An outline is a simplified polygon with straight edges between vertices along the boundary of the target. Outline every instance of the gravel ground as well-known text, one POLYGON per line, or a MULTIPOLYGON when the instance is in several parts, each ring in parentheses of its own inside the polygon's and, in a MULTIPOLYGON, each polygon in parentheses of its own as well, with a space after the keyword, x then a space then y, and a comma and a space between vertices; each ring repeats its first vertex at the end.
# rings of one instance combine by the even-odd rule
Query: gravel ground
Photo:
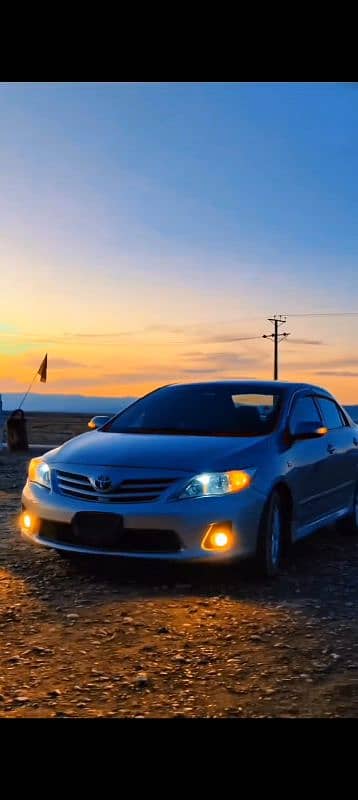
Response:
POLYGON ((358 541, 330 530, 297 547, 280 580, 269 584, 258 582, 247 567, 225 569, 149 567, 83 563, 79 567, 69 566, 54 553, 34 548, 20 539, 15 524, 26 467, 25 459, 0 453, 0 717, 358 717, 358 652, 357 621, 358 541))

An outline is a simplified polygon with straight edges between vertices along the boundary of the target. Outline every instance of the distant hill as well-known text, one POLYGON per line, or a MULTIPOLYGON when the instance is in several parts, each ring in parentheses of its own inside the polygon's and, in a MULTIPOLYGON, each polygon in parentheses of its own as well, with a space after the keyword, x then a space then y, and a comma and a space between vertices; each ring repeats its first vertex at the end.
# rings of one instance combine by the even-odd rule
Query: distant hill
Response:
MULTIPOLYGON (((76 413, 82 413, 91 415, 100 414, 114 414, 131 404, 135 400, 132 398, 115 398, 89 397, 77 395, 49 395, 31 394, 26 401, 24 405, 24 411, 33 412, 76 413)), ((6 393, 2 395, 4 411, 11 411, 16 409, 21 402, 23 395, 6 393)))

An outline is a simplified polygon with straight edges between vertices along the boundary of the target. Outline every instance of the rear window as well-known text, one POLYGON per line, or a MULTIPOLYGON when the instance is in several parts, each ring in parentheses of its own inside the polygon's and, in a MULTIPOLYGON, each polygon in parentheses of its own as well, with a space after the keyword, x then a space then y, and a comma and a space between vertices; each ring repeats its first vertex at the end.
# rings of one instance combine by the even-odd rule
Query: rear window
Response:
POLYGON ((240 409, 252 408, 256 410, 262 423, 269 423, 275 413, 278 406, 278 397, 271 395, 233 395, 232 398, 235 408, 240 409))

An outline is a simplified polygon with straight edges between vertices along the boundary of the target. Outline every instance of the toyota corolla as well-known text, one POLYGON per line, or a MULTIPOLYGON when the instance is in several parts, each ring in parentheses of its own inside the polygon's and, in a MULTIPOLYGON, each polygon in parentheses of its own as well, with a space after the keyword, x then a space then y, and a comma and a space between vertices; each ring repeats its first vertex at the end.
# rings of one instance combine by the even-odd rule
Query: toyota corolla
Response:
POLYGON ((73 439, 39 459, 32 459, 22 497, 21 532, 33 543, 57 550, 67 557, 84 555, 181 561, 221 561, 254 558, 261 573, 271 577, 277 573, 286 547, 328 525, 339 522, 354 533, 358 527, 358 429, 346 412, 327 391, 310 385, 272 382, 218 382, 201 384, 167 386, 149 394, 109 420, 98 418, 90 422, 91 431, 73 439))

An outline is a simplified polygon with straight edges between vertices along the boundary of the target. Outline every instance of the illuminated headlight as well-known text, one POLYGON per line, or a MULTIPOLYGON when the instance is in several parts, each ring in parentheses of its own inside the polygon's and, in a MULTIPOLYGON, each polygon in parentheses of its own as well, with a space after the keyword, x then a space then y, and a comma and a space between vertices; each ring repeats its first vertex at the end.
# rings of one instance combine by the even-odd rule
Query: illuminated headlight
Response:
POLYGON ((180 494, 179 499, 190 499, 220 496, 242 492, 250 487, 252 483, 256 470, 249 470, 202 474, 194 477, 187 485, 182 493, 180 494))
POLYGON ((31 461, 29 467, 28 478, 31 483, 34 483, 49 489, 51 488, 51 474, 50 469, 46 462, 38 458, 31 461))

